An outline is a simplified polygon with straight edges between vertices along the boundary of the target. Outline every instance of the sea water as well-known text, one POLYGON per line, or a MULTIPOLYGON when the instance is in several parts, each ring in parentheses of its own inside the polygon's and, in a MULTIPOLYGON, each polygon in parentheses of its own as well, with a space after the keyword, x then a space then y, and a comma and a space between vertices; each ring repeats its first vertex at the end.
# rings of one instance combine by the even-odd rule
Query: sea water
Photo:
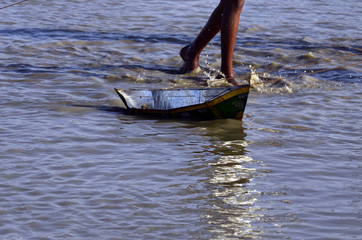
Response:
MULTIPOLYGON (((179 49, 194 39, 217 4, 217 0, 131 1, 100 0, 86 1, 50 1, 30 0, 21 4, 0 10, 0 122, 0 239, 360 239, 362 233, 361 192, 362 178, 361 111, 362 105, 361 50, 362 2, 354 0, 339 1, 333 0, 246 1, 241 18, 234 57, 234 70, 239 82, 250 79, 250 65, 263 84, 258 84, 251 90, 243 121, 232 120, 194 121, 143 118, 121 114, 116 109, 123 106, 113 88, 153 88, 206 86, 220 67, 220 36, 215 36, 200 57, 201 72, 193 74, 178 74, 180 64, 179 49)), ((0 8, 17 1, 1 1, 0 8)))

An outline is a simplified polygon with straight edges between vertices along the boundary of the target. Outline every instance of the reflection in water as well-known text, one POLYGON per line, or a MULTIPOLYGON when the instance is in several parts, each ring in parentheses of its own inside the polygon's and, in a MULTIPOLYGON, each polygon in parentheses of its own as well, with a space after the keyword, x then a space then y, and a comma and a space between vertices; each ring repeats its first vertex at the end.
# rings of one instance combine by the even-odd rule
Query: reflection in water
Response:
MULTIPOLYGON (((213 170, 213 176, 211 176, 210 180, 212 195, 210 202, 212 208, 205 216, 212 227, 211 231, 216 232, 219 236, 221 238, 233 236, 238 237, 256 237, 256 232, 253 226, 253 222, 260 219, 260 217, 253 204, 257 200, 258 190, 248 188, 247 185, 252 180, 256 170, 252 168, 248 168, 247 165, 252 159, 242 154, 239 155, 229 156, 220 156, 217 162, 210 164, 213 170)), ((234 147, 238 148, 241 154, 245 149, 238 144, 235 144, 234 147)))
POLYGON ((228 120, 220 122, 214 122, 215 126, 209 128, 205 128, 207 135, 212 136, 211 143, 213 148, 209 150, 210 146, 206 146, 207 151, 216 157, 214 161, 208 163, 210 169, 207 181, 207 187, 210 194, 208 197, 207 204, 203 218, 208 225, 207 230, 212 233, 216 239, 226 239, 255 238, 262 232, 253 224, 262 218, 260 209, 254 205, 260 195, 257 189, 253 189, 250 183, 255 177, 259 175, 253 165, 259 164, 247 155, 245 149, 247 146, 244 130, 240 122, 228 120))

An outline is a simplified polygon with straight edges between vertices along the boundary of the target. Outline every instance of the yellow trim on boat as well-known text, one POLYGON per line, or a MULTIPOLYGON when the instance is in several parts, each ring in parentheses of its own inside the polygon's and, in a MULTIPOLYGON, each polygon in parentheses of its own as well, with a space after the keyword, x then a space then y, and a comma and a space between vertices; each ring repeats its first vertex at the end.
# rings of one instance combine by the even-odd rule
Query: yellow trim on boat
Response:
POLYGON ((216 117, 222 118, 222 116, 214 107, 215 105, 233 97, 241 94, 249 92, 250 88, 249 84, 247 86, 237 89, 234 90, 209 102, 194 105, 190 106, 182 107, 174 109, 166 110, 160 110, 158 111, 166 112, 170 114, 176 114, 178 113, 192 111, 204 108, 208 108, 214 113, 216 117))

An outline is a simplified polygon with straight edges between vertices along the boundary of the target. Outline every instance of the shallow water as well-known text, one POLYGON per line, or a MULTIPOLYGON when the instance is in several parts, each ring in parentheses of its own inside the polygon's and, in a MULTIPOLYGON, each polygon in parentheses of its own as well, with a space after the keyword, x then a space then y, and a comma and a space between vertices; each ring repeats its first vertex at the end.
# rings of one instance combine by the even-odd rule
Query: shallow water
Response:
MULTIPOLYGON (((180 65, 179 48, 191 41, 204 24, 217 1, 174 1, 169 6, 163 1, 116 1, 112 0, 78 1, 47 1, 31 0, 23 4, 0 10, 0 87, 1 91, 0 160, 0 239, 284 239, 358 239, 362 233, 361 194, 361 123, 360 110, 362 106, 361 49, 361 1, 353 1, 245 1, 235 53, 235 72, 240 82, 250 77, 249 64, 254 67, 266 84, 257 86, 251 91, 243 122, 232 120, 221 120, 196 122, 184 120, 151 119, 125 115, 116 111, 122 103, 112 88, 145 88, 203 86, 215 75, 220 65, 219 36, 205 50, 201 60, 204 71, 197 74, 176 74, 180 65)), ((16 2, 5 0, 0 7, 16 2)))

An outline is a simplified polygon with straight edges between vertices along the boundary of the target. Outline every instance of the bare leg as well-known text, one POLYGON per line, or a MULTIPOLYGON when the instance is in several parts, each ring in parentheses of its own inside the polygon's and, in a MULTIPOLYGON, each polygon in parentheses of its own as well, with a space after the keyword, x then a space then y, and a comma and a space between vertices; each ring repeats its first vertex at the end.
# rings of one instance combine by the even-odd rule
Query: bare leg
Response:
POLYGON ((241 11, 245 0, 221 0, 219 4, 214 10, 205 26, 193 42, 181 49, 180 54, 185 63, 184 72, 189 72, 195 69, 199 66, 199 56, 202 51, 215 35, 221 30, 221 42, 222 62, 221 71, 231 84, 237 85, 237 84, 234 78, 232 63, 233 58, 233 54, 241 11))
POLYGON ((238 30, 239 20, 242 9, 245 0, 225 0, 224 8, 224 12, 222 20, 221 35, 221 47, 222 57, 221 72, 224 74, 228 81, 234 85, 238 85, 237 84, 234 77, 233 68, 233 54, 238 30))
POLYGON ((180 52, 180 57, 184 60, 185 64, 185 72, 189 72, 195 69, 199 66, 199 56, 202 51, 212 39, 221 29, 222 16, 224 9, 224 4, 222 0, 215 9, 211 15, 208 21, 204 27, 194 41, 190 44, 182 48, 180 52))

